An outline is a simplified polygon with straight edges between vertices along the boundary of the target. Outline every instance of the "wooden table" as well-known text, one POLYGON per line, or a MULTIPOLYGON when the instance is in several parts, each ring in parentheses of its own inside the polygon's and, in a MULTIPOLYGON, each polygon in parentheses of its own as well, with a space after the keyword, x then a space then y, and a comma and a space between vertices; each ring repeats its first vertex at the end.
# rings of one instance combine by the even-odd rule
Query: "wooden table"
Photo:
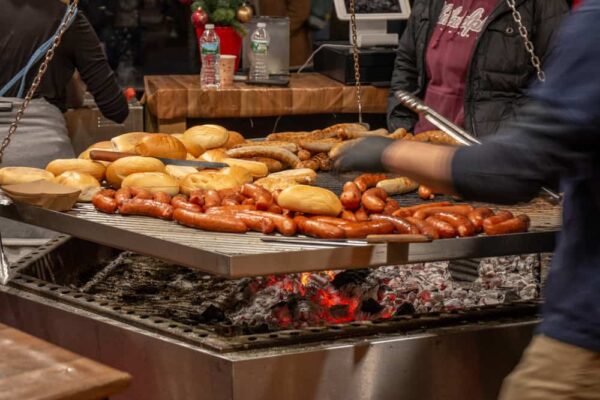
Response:
POLYGON ((132 378, 126 373, 105 366, 89 359, 85 358, 5 325, 0 324, 0 400, 85 400, 104 399, 110 396, 124 391, 132 378))
MULTIPOLYGON (((292 74, 289 87, 259 86, 236 82, 231 88, 207 89, 200 88, 199 75, 145 76, 145 100, 149 125, 148 130, 169 133, 177 133, 186 130, 186 118, 225 118, 270 117, 284 115, 307 115, 337 113, 357 113, 354 86, 347 86, 318 73, 292 74)), ((363 113, 385 113, 389 89, 365 85, 362 89, 363 113)))

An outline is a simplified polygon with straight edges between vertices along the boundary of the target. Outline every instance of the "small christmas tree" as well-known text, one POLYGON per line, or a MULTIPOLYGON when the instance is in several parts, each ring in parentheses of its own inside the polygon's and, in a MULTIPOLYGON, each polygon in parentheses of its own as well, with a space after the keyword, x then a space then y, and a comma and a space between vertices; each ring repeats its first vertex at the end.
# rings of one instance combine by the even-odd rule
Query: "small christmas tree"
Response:
POLYGON ((242 35, 246 33, 243 23, 248 22, 252 16, 252 8, 246 4, 244 0, 196 0, 191 5, 192 13, 192 21, 196 26, 208 23, 212 23, 218 26, 232 26, 236 31, 242 35))

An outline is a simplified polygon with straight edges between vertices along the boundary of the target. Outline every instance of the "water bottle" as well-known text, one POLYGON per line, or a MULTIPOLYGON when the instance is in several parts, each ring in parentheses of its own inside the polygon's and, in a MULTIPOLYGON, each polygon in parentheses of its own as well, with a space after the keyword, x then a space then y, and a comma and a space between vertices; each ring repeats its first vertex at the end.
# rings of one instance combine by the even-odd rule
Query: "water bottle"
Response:
POLYGON ((218 88, 220 85, 220 70, 219 66, 220 48, 220 41, 218 36, 214 30, 214 24, 207 24, 203 33, 200 39, 200 46, 202 66, 201 69, 201 86, 207 88, 218 88))
POLYGON ((262 22, 258 22, 256 30, 252 33, 251 40, 251 64, 249 76, 249 79, 258 81, 263 80, 267 80, 269 77, 267 62, 268 56, 268 50, 270 39, 266 28, 266 24, 262 22))

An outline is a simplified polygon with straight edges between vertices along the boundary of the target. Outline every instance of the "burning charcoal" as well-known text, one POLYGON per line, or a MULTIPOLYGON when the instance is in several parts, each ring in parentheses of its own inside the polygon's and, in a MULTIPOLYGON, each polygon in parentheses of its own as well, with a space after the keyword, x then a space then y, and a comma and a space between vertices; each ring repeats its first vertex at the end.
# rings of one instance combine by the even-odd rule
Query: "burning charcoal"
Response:
POLYGON ((406 302, 406 303, 401 304, 397 309, 394 314, 394 316, 406 315, 410 315, 415 313, 415 307, 410 303, 406 302))
POLYGON ((366 277, 370 274, 370 271, 366 269, 359 269, 355 270, 349 270, 338 273, 332 281, 332 285, 337 289, 339 289, 346 285, 350 284, 354 284, 359 285, 365 282, 366 277))
POLYGON ((226 318, 224 312, 219 308, 211 304, 200 314, 201 320, 207 323, 210 322, 220 322, 225 321, 226 318))
POLYGON ((329 308, 329 313, 331 317, 335 320, 340 320, 344 319, 348 317, 350 312, 348 304, 338 304, 329 308))
POLYGON ((375 300, 371 298, 364 300, 361 304, 360 311, 361 311, 368 314, 377 314, 382 311, 384 307, 379 303, 375 300))

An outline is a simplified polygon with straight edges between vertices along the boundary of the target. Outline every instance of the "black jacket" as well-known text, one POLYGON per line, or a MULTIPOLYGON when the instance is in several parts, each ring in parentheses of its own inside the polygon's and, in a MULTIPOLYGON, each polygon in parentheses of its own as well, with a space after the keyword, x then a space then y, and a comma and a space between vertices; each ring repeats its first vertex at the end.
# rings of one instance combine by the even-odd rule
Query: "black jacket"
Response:
MULTIPOLYGON (((498 4, 488 18, 485 26, 478 38, 467 76, 467 86, 465 92, 465 128, 476 136, 485 136, 497 131, 501 123, 514 115, 514 110, 524 103, 524 90, 535 76, 535 71, 506 0, 498 0, 498 4)), ((388 103, 388 126, 391 132, 398 128, 413 129, 418 119, 417 115, 400 105, 393 97, 393 92, 399 89, 406 90, 423 99, 427 82, 425 60, 425 53, 432 33, 436 25, 444 2, 440 0, 416 0, 406 29, 399 42, 391 84, 391 91, 388 103)), ((537 55, 544 60, 548 52, 551 37, 568 11, 566 0, 516 0, 517 7, 528 30, 537 55)))

